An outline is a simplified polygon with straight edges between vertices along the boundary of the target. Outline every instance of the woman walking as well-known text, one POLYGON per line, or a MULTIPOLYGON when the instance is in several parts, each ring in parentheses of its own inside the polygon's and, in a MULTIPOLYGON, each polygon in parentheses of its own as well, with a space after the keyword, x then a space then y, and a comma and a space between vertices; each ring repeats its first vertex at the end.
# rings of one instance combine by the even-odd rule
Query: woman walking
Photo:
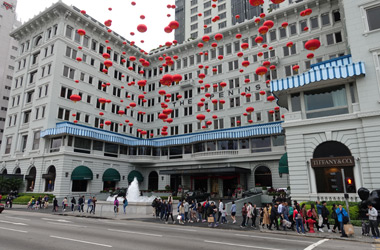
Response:
POLYGON ((232 204, 230 209, 231 215, 231 219, 234 221, 231 223, 235 224, 236 222, 236 205, 234 201, 232 201, 232 204))
POLYGON ((296 229, 299 235, 300 233, 301 235, 300 230, 301 228, 302 235, 305 235, 305 230, 303 222, 303 219, 299 205, 297 205, 293 211, 293 219, 296 223, 296 229))
POLYGON ((119 202, 117 198, 118 197, 115 197, 114 204, 114 209, 115 217, 116 215, 119 211, 119 202))
POLYGON ((302 216, 303 221, 304 225, 305 223, 309 231, 309 224, 306 223, 307 218, 308 220, 307 215, 307 211, 305 205, 306 205, 305 203, 301 205, 301 210, 300 212, 302 216))
POLYGON ((127 196, 124 196, 123 205, 123 210, 125 215, 126 213, 126 209, 128 205, 128 201, 126 197, 127 196))
POLYGON ((179 224, 184 224, 185 216, 185 208, 183 202, 182 202, 179 208, 179 217, 178 215, 179 220, 179 224))
POLYGON ((265 208, 263 210, 263 215, 262 228, 263 226, 263 229, 266 224, 267 228, 269 228, 270 220, 269 208, 269 204, 267 204, 265 208))
POLYGON ((335 233, 336 233, 336 228, 338 228, 340 234, 341 232, 340 226, 336 212, 337 207, 335 203, 334 205, 333 203, 332 208, 331 218, 334 219, 334 226, 332 232, 335 233))
POLYGON ((172 201, 169 201, 168 204, 167 209, 166 220, 165 224, 169 224, 168 223, 169 216, 171 216, 171 218, 174 225, 175 223, 175 221, 173 217, 173 206, 172 201))

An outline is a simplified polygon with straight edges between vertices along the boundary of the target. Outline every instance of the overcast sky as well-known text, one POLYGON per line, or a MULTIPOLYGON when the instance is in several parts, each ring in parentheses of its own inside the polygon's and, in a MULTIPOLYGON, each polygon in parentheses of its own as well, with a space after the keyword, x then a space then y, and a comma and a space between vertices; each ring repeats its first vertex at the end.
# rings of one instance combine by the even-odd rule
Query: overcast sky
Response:
MULTIPOLYGON (((75 6, 82 10, 86 10, 88 14, 102 23, 106 20, 111 19, 112 23, 111 29, 131 41, 135 41, 137 46, 147 51, 149 51, 168 41, 174 41, 174 31, 170 34, 165 33, 164 29, 170 21, 174 20, 174 10, 166 8, 168 4, 175 5, 175 0, 134 0, 135 6, 131 5, 132 0, 63 0, 66 4, 75 6), (140 22, 148 26, 148 31, 144 33, 139 33, 136 28, 140 22), (144 15, 145 19, 141 20, 139 15, 144 15), (130 32, 135 32, 134 36, 130 36, 130 32), (171 17, 167 17, 167 14, 171 14, 171 17), (144 43, 139 42, 144 39, 144 43), (111 7, 112 11, 107 10, 111 7)), ((59 0, 18 0, 16 11, 20 20, 24 23, 59 0)))

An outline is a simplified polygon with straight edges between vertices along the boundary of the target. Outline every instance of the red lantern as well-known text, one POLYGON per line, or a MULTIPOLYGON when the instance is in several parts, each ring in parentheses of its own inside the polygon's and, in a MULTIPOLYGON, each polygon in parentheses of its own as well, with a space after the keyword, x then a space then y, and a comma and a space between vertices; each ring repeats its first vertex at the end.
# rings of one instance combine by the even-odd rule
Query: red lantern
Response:
POLYGON ((142 33, 145 33, 147 30, 147 26, 144 24, 140 24, 137 26, 137 30, 142 33))
POLYGON ((207 76, 203 73, 201 73, 197 76, 201 79, 203 79, 207 76))
POLYGON ((261 66, 256 69, 256 74, 260 76, 262 76, 266 74, 267 72, 267 68, 263 66, 261 66))
POLYGON ((219 33, 215 35, 214 39, 218 41, 221 41, 219 40, 223 39, 223 35, 219 33))
POLYGON ((81 96, 74 94, 70 96, 70 100, 74 102, 75 104, 77 101, 81 101, 81 96))
POLYGON ((319 40, 317 39, 312 39, 310 40, 305 43, 305 47, 307 50, 311 50, 313 51, 319 48, 321 44, 319 40))
POLYGON ((270 114, 274 114, 276 112, 274 110, 270 110, 269 112, 270 114))
POLYGON ((236 34, 236 39, 239 39, 243 36, 241 34, 236 34))
POLYGON ((105 121, 105 125, 110 126, 111 125, 111 121, 105 121))
POLYGON ((223 60, 224 56, 223 58, 223 55, 219 55, 218 58, 219 60, 223 60))
POLYGON ((179 28, 179 25, 178 21, 171 21, 168 26, 172 29, 175 29, 179 28))
POLYGON ((266 14, 265 16, 265 13, 261 13, 259 16, 261 17, 259 18, 263 18, 261 19, 265 18, 266 14))
POLYGON ((182 80, 182 76, 180 74, 177 74, 173 75, 173 81, 177 83, 178 83, 182 80))
POLYGON ((242 52, 238 52, 237 55, 239 57, 241 57, 245 54, 242 52))
POLYGON ((205 115, 203 114, 198 114, 196 117, 197 120, 201 121, 205 120, 205 115))
POLYGON ((86 35, 86 31, 82 29, 78 29, 77 32, 80 36, 82 36, 86 35))
POLYGON ((270 29, 274 26, 274 22, 272 20, 268 20, 264 22, 263 25, 268 27, 270 29))
POLYGON ((307 58, 310 59, 314 58, 314 54, 313 53, 309 53, 308 55, 307 53, 307 58))
POLYGON ((262 57, 263 56, 263 52, 259 52, 257 55, 259 56, 257 57, 262 57))
POLYGON ((124 115, 125 113, 125 111, 123 110, 119 110, 118 113, 120 115, 124 115))
POLYGON ((205 36, 204 35, 202 39, 204 42, 208 42, 210 39, 210 37, 206 35, 205 36))
POLYGON ((290 48, 291 47, 294 45, 292 41, 289 42, 285 45, 290 48))
POLYGON ((249 46, 249 44, 247 43, 242 43, 241 46, 242 49, 244 50, 248 48, 249 46))
POLYGON ((255 38, 255 42, 258 43, 262 43, 263 41, 263 37, 259 36, 258 36, 255 38))
POLYGON ((284 22, 280 25, 284 28, 286 28, 288 26, 288 22, 284 22))
POLYGON ((264 35, 265 34, 267 33, 269 29, 268 28, 267 26, 261 26, 258 30, 259 33, 264 35))
POLYGON ((293 71, 296 71, 297 72, 299 68, 299 65, 295 65, 292 67, 293 71))
POLYGON ((250 62, 248 61, 243 61, 242 64, 243 67, 248 67, 250 64, 250 62))
POLYGON ((269 68, 271 69, 269 70, 275 70, 276 68, 276 66, 275 65, 271 65, 269 68))
POLYGON ((312 9, 309 8, 304 11, 305 15, 306 16, 311 14, 312 13, 312 9))
POLYGON ((268 61, 264 61, 263 64, 264 67, 269 67, 270 66, 270 62, 268 61))
POLYGON ((270 0, 275 4, 279 4, 285 1, 286 0, 270 0))
POLYGON ((250 5, 255 6, 263 5, 264 4, 264 0, 249 0, 250 5))
POLYGON ((167 33, 171 33, 172 32, 172 28, 168 26, 167 25, 164 29, 165 32, 167 33))
POLYGON ((165 113, 160 113, 158 116, 159 119, 164 120, 168 118, 168 115, 164 114, 165 113))
POLYGON ((275 97, 273 96, 268 96, 267 99, 267 101, 271 102, 275 100, 275 97))
POLYGON ((260 18, 256 18, 254 21, 256 21, 254 22, 258 24, 261 20, 260 18))
POLYGON ((113 64, 113 62, 109 60, 105 60, 107 61, 104 61, 104 65, 108 68, 112 66, 113 64))
POLYGON ((261 95, 265 95, 267 93, 263 90, 262 90, 258 93, 261 95))
POLYGON ((227 83, 225 82, 221 82, 220 85, 222 88, 226 87, 227 85, 227 83))

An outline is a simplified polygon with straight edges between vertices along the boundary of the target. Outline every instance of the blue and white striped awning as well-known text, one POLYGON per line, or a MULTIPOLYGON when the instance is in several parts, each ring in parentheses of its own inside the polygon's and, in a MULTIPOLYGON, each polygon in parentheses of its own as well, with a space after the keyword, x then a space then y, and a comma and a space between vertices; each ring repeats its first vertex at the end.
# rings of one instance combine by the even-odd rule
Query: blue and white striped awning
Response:
POLYGON ((147 146, 160 147, 164 146, 190 144, 201 141, 244 138, 257 136, 276 134, 280 134, 283 133, 282 122, 278 122, 256 125, 233 128, 209 131, 210 132, 204 132, 157 138, 151 139, 143 139, 129 136, 100 129, 67 122, 57 123, 56 128, 52 128, 41 132, 41 137, 61 135, 69 135, 78 136, 115 143, 133 146, 147 146))
POLYGON ((307 72, 297 75, 277 80, 274 80, 270 82, 272 92, 280 91, 300 87, 315 82, 327 80, 340 79, 365 74, 365 66, 363 62, 353 63, 351 55, 347 55, 341 57, 322 62, 317 64, 311 65, 311 69, 307 72))

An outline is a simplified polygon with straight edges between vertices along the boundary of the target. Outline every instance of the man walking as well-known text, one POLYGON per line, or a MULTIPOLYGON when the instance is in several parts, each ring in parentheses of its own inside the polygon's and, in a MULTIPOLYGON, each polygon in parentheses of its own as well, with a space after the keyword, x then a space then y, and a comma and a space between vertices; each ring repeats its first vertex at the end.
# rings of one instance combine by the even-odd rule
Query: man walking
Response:
POLYGON ((252 210, 252 223, 251 228, 252 226, 255 230, 256 228, 256 220, 258 213, 258 211, 256 207, 256 204, 254 204, 252 210))
POLYGON ((324 223, 325 225, 326 223, 327 229, 328 227, 328 232, 331 232, 330 226, 329 224, 328 217, 330 213, 326 206, 327 205, 326 201, 323 201, 322 204, 322 216, 323 220, 322 227, 324 223))
POLYGON ((243 228, 245 228, 246 224, 247 214, 247 203, 244 203, 243 207, 242 208, 242 215, 243 219, 240 227, 243 228))
POLYGON ((72 197, 71 202, 71 210, 73 213, 75 208, 76 202, 76 201, 75 197, 72 197))
POLYGON ((272 230, 272 224, 274 224, 277 230, 281 230, 279 228, 278 222, 277 220, 279 215, 278 212, 278 205, 279 204, 275 203, 270 212, 270 221, 269 230, 272 230))
POLYGON ((89 211, 90 208, 90 214, 93 208, 92 200, 91 196, 90 196, 87 202, 87 206, 88 204, 87 209, 87 214, 89 211))
POLYGON ((369 216, 369 222, 371 229, 373 237, 373 238, 378 239, 379 237, 379 232, 377 219, 378 215, 378 211, 374 208, 372 204, 368 204, 368 213, 365 215, 369 216))
POLYGON ((325 232, 322 230, 323 224, 323 219, 322 212, 323 206, 319 204, 321 203, 318 201, 316 201, 317 210, 318 218, 318 223, 319 231, 321 232, 325 232))

